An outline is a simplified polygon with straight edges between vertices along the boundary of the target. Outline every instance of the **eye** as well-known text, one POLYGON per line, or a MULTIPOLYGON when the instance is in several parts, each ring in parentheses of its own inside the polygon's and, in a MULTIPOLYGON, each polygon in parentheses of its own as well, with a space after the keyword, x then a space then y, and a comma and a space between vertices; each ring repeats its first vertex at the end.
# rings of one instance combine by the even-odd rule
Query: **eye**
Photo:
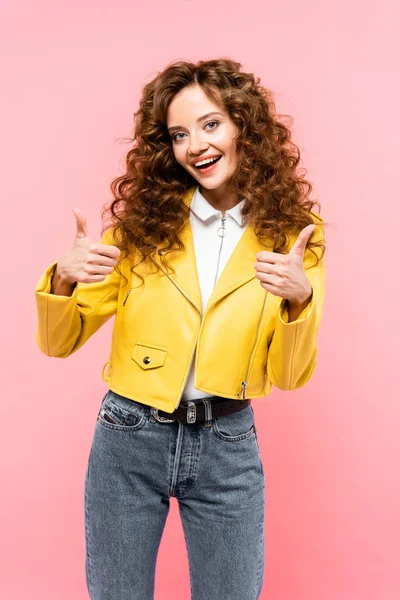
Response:
MULTIPOLYGON (((182 140, 184 138, 179 138, 176 136, 185 135, 184 133, 180 132, 179 132, 172 135, 172 139, 174 142, 178 142, 182 140)), ((215 124, 217 126, 219 125, 219 121, 215 121, 217 120, 213 121, 210 121, 205 124, 205 128, 206 127, 209 125, 215 124)), ((212 127, 214 128, 207 130, 209 131, 213 131, 217 128, 216 127, 212 127)))
MULTIPOLYGON (((220 125, 219 124, 219 122, 217 121, 209 121, 205 126, 212 124, 220 125)), ((214 127, 213 129, 215 129, 214 127)))
POLYGON ((177 139, 177 136, 181 135, 185 135, 181 133, 175 133, 177 134, 173 134, 172 139, 172 140, 176 142, 177 141, 181 141, 179 140, 183 138, 181 138, 177 139))

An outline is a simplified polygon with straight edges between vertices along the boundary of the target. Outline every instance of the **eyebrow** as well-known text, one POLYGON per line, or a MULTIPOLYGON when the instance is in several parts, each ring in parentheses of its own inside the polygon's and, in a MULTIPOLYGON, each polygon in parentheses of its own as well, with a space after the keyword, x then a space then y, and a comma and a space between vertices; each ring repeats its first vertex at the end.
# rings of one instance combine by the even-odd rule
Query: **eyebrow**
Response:
MULTIPOLYGON (((200 122, 212 115, 216 115, 217 114, 223 116, 222 113, 214 111, 212 112, 210 112, 196 119, 196 122, 200 122)), ((173 130, 185 129, 184 128, 183 126, 171 126, 173 127, 169 127, 168 130, 170 132, 173 130)))

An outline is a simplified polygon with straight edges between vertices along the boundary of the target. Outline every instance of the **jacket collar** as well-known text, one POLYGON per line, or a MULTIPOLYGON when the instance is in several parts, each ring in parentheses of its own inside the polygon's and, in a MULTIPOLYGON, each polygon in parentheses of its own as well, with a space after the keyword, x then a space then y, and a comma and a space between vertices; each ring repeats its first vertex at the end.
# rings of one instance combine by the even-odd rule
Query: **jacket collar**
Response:
MULTIPOLYGON (((213 207, 205 198, 201 193, 198 185, 197 185, 190 201, 190 209, 201 221, 206 221, 212 218, 220 217, 221 212, 213 207)), ((226 214, 231 216, 242 228, 246 225, 242 222, 241 210, 242 206, 246 203, 244 199, 230 209, 226 211, 226 214)))
MULTIPOLYGON (((249 281, 256 278, 254 266, 257 252, 264 250, 273 250, 272 242, 267 245, 262 245, 257 238, 251 221, 246 228, 234 249, 224 269, 219 277, 207 304, 205 311, 222 298, 249 281)), ((163 271, 177 287, 197 309, 201 315, 202 309, 201 292, 198 278, 194 244, 190 219, 187 219, 183 227, 179 232, 179 236, 185 247, 185 251, 171 252, 165 257, 176 273, 168 273, 160 261, 160 257, 157 252, 154 259, 163 271)), ((196 189, 196 187, 192 187, 184 194, 183 201, 189 208, 196 189)))

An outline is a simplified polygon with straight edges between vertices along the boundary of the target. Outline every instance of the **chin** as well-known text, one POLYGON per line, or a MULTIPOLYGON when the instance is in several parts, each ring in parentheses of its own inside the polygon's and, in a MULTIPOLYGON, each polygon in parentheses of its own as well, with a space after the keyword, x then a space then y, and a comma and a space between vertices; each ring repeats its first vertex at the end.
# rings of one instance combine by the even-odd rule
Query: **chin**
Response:
POLYGON ((214 182, 210 180, 212 179, 203 178, 206 180, 202 181, 198 180, 197 181, 198 184, 205 189, 210 190, 215 190, 222 187, 226 185, 228 178, 225 178, 221 180, 217 180, 214 182))

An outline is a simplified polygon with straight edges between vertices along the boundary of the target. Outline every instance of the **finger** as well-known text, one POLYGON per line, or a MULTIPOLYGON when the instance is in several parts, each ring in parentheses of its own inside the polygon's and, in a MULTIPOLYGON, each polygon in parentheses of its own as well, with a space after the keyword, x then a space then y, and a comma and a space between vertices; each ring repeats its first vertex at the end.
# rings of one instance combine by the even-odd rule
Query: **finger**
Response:
POLYGON ((92 251, 98 254, 99 255, 110 257, 116 259, 120 256, 121 252, 119 248, 116 246, 99 243, 97 244, 93 244, 92 251))
POLYGON ((114 269, 114 264, 106 264, 88 263, 90 264, 86 264, 84 270, 87 274, 92 275, 106 275, 111 273, 114 269))
POLYGON ((282 297, 279 292, 281 291, 280 289, 275 286, 269 283, 264 282, 260 281, 260 285, 268 292, 272 293, 273 295, 282 297))
POLYGON ((79 209, 75 207, 72 208, 76 219, 76 224, 77 228, 76 235, 77 238, 81 238, 88 237, 88 235, 86 219, 79 209))
POLYGON ((274 263, 262 262, 258 261, 254 263, 254 267, 256 271, 270 274, 281 275, 282 277, 283 273, 282 270, 279 264, 274 263))
POLYGON ((315 224, 310 224, 303 229, 299 234, 297 239, 293 245, 289 253, 290 254, 300 255, 303 256, 305 248, 310 237, 314 230, 315 230, 316 226, 315 224))
POLYGON ((87 259, 87 264, 98 266, 114 267, 116 264, 117 257, 112 256, 108 254, 99 254, 95 251, 91 251, 91 252, 87 259))
POLYGON ((274 274, 267 273, 261 272, 257 272, 256 274, 256 278, 260 280, 260 282, 262 282, 268 284, 272 286, 278 286, 279 281, 280 283, 280 278, 274 274))
POLYGON ((257 260, 263 262, 271 263, 272 264, 276 264, 280 263, 285 255, 280 254, 280 253, 263 250, 263 251, 258 252, 256 255, 257 260))

